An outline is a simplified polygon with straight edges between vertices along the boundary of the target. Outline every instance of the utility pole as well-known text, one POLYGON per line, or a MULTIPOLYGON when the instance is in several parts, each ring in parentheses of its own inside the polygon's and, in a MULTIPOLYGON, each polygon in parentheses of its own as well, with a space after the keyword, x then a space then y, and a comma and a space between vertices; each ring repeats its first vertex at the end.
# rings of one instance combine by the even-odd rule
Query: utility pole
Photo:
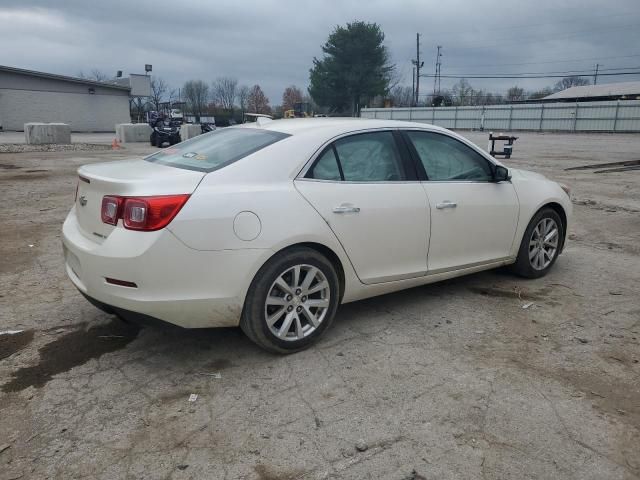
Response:
POLYGON ((416 71, 415 67, 413 67, 412 76, 412 102, 411 100, 412 106, 416 106, 415 101, 416 96, 415 95, 415 77, 416 71))
POLYGON ((434 97, 440 94, 440 79, 441 81, 440 75, 441 63, 440 59, 442 56, 441 50, 443 46, 439 45, 437 47, 437 52, 435 68, 434 83, 434 89, 433 93, 434 97))
POLYGON ((415 77, 415 102, 417 106, 419 97, 419 86, 420 70, 425 63, 420 61, 420 33, 416 33, 416 59, 411 61, 413 65, 415 65, 416 72, 415 77))
POLYGON ((599 67, 599 63, 597 63, 595 67, 595 71, 593 79, 595 85, 597 84, 597 80, 599 67))

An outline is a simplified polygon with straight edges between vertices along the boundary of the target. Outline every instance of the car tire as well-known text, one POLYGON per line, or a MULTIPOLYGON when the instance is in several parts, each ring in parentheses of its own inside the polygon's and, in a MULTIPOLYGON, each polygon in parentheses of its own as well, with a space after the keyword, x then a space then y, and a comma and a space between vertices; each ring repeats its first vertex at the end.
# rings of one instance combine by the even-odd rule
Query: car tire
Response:
POLYGON ((251 284, 246 297, 240 323, 240 327, 253 342, 268 351, 281 354, 293 353, 305 349, 315 342, 332 323, 339 303, 340 287, 335 267, 327 258, 315 250, 304 247, 295 247, 276 254, 259 270, 251 284))
POLYGON ((527 278, 538 278, 546 275, 555 263, 559 254, 564 236, 564 227, 561 219, 557 212, 550 208, 543 208, 534 215, 527 228, 522 239, 516 262, 511 267, 513 272, 520 276, 527 278))
POLYGON ((155 146, 155 136, 156 135, 152 134, 150 136, 150 144, 151 146, 155 146))

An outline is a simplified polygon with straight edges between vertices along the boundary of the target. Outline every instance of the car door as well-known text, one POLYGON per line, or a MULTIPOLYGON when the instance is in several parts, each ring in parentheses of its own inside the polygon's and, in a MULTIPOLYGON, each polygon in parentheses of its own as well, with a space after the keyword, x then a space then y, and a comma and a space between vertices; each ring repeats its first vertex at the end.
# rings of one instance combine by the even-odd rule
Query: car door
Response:
POLYGON ((347 135, 336 140, 322 150, 302 177, 295 180, 295 186, 326 221, 344 248, 358 276, 363 283, 370 284, 415 277, 425 275, 427 268, 426 260, 428 251, 429 209, 424 190, 418 179, 407 148, 397 132, 386 130, 347 135))
POLYGON ((424 175, 422 183, 429 201, 431 213, 431 231, 428 258, 428 271, 434 272, 467 267, 506 258, 510 253, 518 221, 519 205, 515 190, 510 181, 498 182, 493 181, 495 165, 475 149, 450 135, 443 133, 415 130, 406 130, 404 135, 415 158, 420 175, 424 175))

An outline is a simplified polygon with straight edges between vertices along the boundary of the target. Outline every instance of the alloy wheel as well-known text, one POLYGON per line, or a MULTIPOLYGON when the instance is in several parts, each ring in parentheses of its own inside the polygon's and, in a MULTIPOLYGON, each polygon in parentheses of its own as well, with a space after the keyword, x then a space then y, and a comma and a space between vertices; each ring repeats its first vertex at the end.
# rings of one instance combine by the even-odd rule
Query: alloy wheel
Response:
POLYGON ((559 230, 556 222, 553 218, 545 217, 536 226, 533 231, 529 243, 529 260, 532 267, 536 270, 543 270, 551 264, 557 252, 559 240, 559 230))
POLYGON ((268 292, 264 310, 265 320, 271 332, 280 339, 288 341, 294 341, 302 339, 308 336, 319 327, 328 312, 330 304, 330 286, 326 277, 320 269, 312 265, 300 264, 289 268, 280 274, 272 284, 268 292))

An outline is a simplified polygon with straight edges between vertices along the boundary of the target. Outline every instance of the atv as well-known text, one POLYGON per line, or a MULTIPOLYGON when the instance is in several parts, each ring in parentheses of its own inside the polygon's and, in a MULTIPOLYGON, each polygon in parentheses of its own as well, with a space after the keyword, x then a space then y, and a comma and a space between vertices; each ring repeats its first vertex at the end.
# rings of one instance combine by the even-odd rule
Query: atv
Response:
POLYGON ((181 122, 174 120, 167 120, 160 118, 158 118, 150 121, 150 125, 153 130, 150 136, 150 145, 162 148, 165 143, 169 143, 170 146, 181 142, 180 133, 180 128, 181 122))
POLYGON ((216 129, 216 125, 215 123, 205 122, 201 122, 201 130, 202 134, 211 132, 215 130, 216 129))

